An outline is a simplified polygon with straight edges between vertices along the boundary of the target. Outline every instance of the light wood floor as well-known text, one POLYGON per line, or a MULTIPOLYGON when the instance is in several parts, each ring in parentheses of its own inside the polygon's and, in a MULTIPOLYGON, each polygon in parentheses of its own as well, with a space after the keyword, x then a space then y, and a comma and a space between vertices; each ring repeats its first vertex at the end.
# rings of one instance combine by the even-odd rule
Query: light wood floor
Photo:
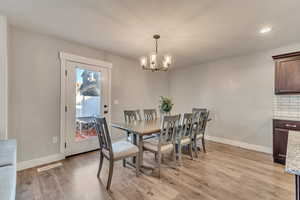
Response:
MULTIPOLYGON (((122 162, 118 162, 115 167, 110 194, 106 193, 105 188, 108 169, 106 161, 104 165, 101 177, 103 183, 96 178, 98 163, 98 151, 69 158, 63 161, 63 167, 52 169, 38 174, 35 168, 18 172, 17 191, 17 200, 31 200, 35 199, 44 200, 58 200, 62 199, 69 200, 102 200, 106 199, 123 200, 188 200, 198 199, 203 200, 287 200, 294 199, 294 177, 285 173, 283 166, 277 164, 273 164, 271 155, 246 150, 222 144, 208 142, 207 147, 207 154, 201 153, 199 159, 192 161, 187 155, 183 160, 183 165, 175 170, 166 166, 162 170, 162 175, 161 179, 156 178, 155 174, 151 175, 141 175, 138 179, 135 175, 135 171, 131 167, 122 168, 122 162)), ((149 165, 154 163, 152 154, 146 153, 145 160, 149 165)))

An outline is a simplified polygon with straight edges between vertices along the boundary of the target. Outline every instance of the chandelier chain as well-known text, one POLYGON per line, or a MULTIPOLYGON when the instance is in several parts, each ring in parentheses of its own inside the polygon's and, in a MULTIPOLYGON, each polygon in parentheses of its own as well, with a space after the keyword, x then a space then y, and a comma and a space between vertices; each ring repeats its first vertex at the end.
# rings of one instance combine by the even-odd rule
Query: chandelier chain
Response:
POLYGON ((156 55, 158 52, 158 41, 157 40, 159 39, 156 39, 156 55))

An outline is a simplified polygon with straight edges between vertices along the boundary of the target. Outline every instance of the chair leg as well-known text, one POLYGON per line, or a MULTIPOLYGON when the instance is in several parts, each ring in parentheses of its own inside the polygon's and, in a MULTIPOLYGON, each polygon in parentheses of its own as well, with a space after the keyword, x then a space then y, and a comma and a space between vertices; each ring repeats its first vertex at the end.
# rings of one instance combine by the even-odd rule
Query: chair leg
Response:
POLYGON ((195 140, 194 143, 194 147, 196 158, 199 158, 199 154, 197 144, 197 140, 195 140))
POLYGON ((113 173, 114 161, 112 160, 110 160, 109 173, 108 178, 107 185, 106 189, 109 190, 110 190, 111 182, 113 173))
POLYGON ((179 164, 181 167, 182 163, 182 147, 179 143, 178 146, 178 156, 179 164))
POLYGON ((204 153, 206 153, 205 142, 204 136, 202 139, 202 144, 204 153))
POLYGON ((161 164, 162 156, 160 151, 158 154, 158 178, 162 177, 161 176, 161 164))
POLYGON ((136 157, 137 158, 136 161, 136 176, 138 177, 140 174, 140 159, 139 152, 136 157))
POLYGON ((176 152, 176 145, 174 145, 173 150, 173 154, 172 152, 173 156, 174 168, 175 170, 177 166, 176 152))
POLYGON ((123 166, 125 169, 126 165, 126 159, 124 157, 123 162, 123 166))
POLYGON ((189 152, 192 160, 194 160, 193 155, 193 144, 191 143, 187 146, 189 146, 189 152))
POLYGON ((102 151, 100 153, 100 160, 98 170, 97 177, 99 178, 103 163, 103 156, 104 158, 102 151))

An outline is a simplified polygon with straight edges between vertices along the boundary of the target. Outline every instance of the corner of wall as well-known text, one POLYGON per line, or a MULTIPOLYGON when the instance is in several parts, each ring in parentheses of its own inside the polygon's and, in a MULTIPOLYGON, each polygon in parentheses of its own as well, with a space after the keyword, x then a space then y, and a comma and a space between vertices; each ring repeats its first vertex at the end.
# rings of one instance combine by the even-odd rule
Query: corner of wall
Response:
POLYGON ((8 71, 7 73, 8 67, 8 60, 7 56, 8 52, 7 31, 8 31, 7 26, 7 18, 4 16, 0 16, 0 139, 7 139, 7 120, 7 103, 8 103, 7 99, 8 89, 7 90, 8 84, 8 71))

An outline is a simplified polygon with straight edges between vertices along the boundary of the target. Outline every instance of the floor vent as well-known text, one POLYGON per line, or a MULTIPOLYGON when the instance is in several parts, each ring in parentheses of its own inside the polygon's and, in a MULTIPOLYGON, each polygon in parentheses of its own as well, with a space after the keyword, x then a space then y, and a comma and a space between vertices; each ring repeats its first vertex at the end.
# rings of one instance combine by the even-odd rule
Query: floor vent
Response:
POLYGON ((62 163, 61 162, 57 162, 59 163, 50 164, 43 167, 37 168, 37 172, 41 172, 49 170, 55 168, 62 166, 62 163))

